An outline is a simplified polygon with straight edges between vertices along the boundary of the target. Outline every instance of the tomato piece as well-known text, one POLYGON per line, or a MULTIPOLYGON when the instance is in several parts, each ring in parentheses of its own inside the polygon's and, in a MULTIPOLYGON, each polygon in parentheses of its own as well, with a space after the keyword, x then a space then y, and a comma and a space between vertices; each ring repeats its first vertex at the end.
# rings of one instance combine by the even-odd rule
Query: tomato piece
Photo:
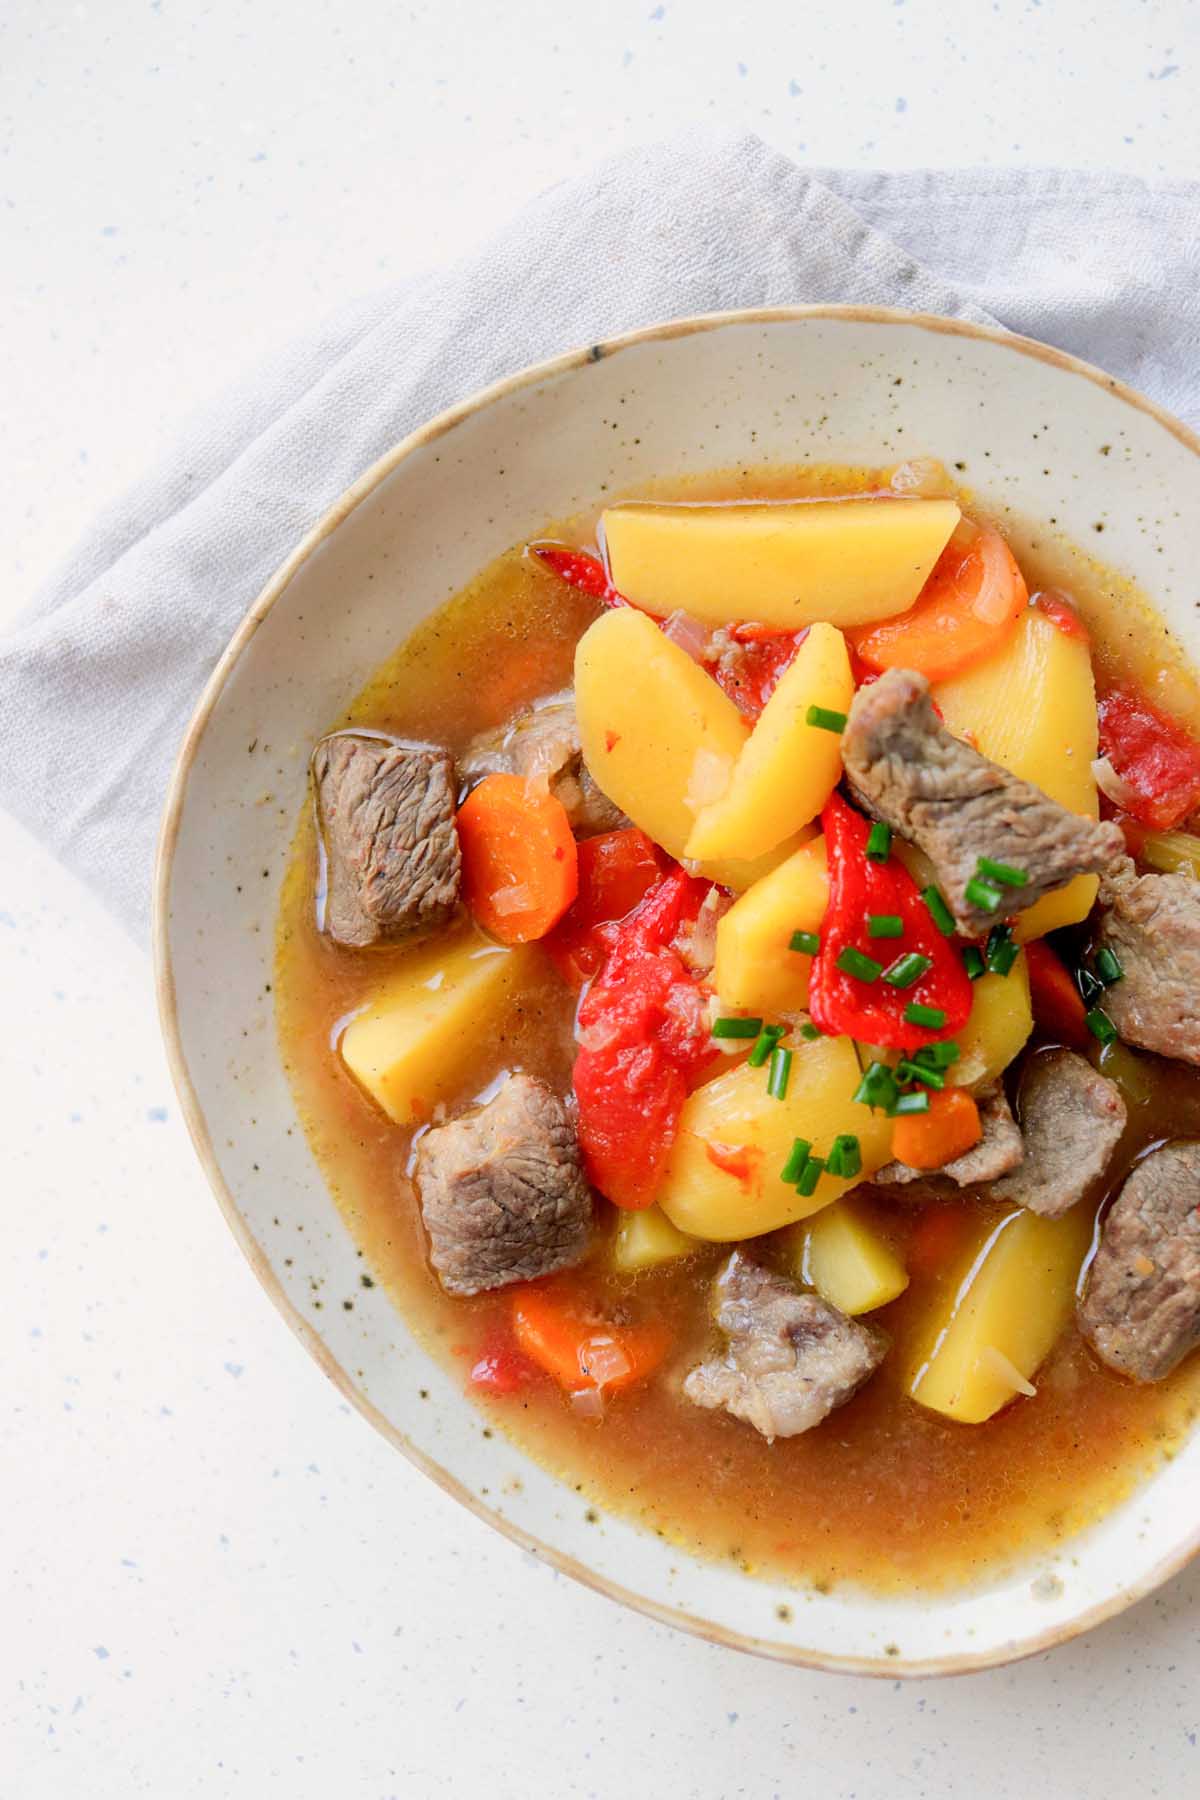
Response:
POLYGON ((604 947, 595 934, 595 927, 623 919, 662 876, 661 858, 652 840, 641 830, 632 827, 601 834, 579 842, 577 847, 578 891, 576 899, 543 944, 564 977, 578 986, 586 975, 595 973, 604 956, 604 947))
POLYGON ((834 791, 822 814, 829 873, 829 899, 810 973, 809 1001, 813 1022, 828 1035, 847 1035, 860 1042, 910 1051, 950 1037, 967 1021, 972 1005, 972 986, 957 948, 937 927, 911 875, 894 855, 881 863, 866 858, 869 822, 834 791), (879 977, 869 982, 839 967, 838 960, 849 949, 886 966, 912 951, 928 960, 929 966, 907 987, 896 987, 879 977), (900 938, 871 939, 866 928, 869 915, 899 915, 904 926, 900 938), (946 1023, 935 1029, 905 1020, 904 1011, 914 1002, 943 1010, 946 1023))
POLYGON ((941 555, 912 609, 893 618, 853 629, 846 634, 855 654, 870 668, 878 672, 895 667, 916 669, 933 682, 945 679, 1000 648, 1028 601, 1027 585, 1009 548, 997 531, 987 526, 979 528, 965 543, 957 532, 941 555))
POLYGON ((495 1331, 486 1338, 468 1375, 468 1386, 499 1396, 505 1396, 520 1391, 538 1378, 539 1370, 517 1346, 508 1331, 495 1331))
POLYGON ((661 1046, 651 1041, 616 1046, 606 1051, 579 1050, 575 1065, 574 1084, 579 1110, 579 1140, 589 1181, 615 1205, 638 1211, 652 1205, 674 1140, 687 1090, 683 1073, 671 1063, 661 1046))
POLYGON ((734 643, 722 653, 712 666, 712 672, 718 684, 746 718, 754 720, 760 715, 784 671, 792 661, 806 633, 753 636, 744 634, 756 632, 761 628, 736 626, 729 629, 734 643))
POLYGON ((1142 824, 1158 830, 1169 830, 1181 824, 1200 803, 1200 743, 1175 721, 1167 717, 1134 690, 1117 684, 1106 691, 1099 699, 1099 748, 1130 791, 1126 809, 1142 824))
POLYGON ((1090 645, 1091 639, 1088 628, 1068 596, 1057 590, 1046 590, 1035 594, 1032 603, 1041 611, 1046 614, 1062 633, 1090 645))
POLYGON ((628 604, 612 585, 602 558, 593 553, 576 547, 540 542, 529 547, 534 556, 569 585, 573 586, 611 606, 622 606, 628 604))

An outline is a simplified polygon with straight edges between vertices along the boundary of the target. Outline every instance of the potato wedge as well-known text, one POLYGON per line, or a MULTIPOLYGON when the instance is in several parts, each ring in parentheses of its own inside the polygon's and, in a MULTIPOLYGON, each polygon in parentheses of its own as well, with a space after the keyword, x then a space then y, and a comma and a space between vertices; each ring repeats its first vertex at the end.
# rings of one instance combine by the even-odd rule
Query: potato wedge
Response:
MULTIPOLYGON (((607 612, 584 632, 575 655, 576 705, 585 764, 601 789, 630 819, 673 856, 682 859, 699 808, 726 789, 749 733, 745 720, 714 680, 645 615, 627 607, 607 612)), ((785 857, 788 847, 776 847, 767 856, 748 861, 719 857, 705 860, 699 872, 740 892, 785 857)))
POLYGON ((688 1255, 697 1248, 696 1240, 679 1232, 657 1205, 636 1211, 622 1210, 610 1251, 612 1265, 621 1272, 631 1273, 653 1268, 688 1255))
POLYGON ((824 837, 817 834, 743 894, 718 923, 714 982, 723 1010, 748 1012, 766 1017, 798 1012, 807 1006, 810 957, 788 947, 795 930, 819 930, 828 902, 828 879, 824 837))
MULTIPOLYGON (((934 696, 950 731, 968 736, 983 755, 1037 786, 1064 807, 1092 818, 1098 817, 1098 797, 1091 766, 1098 752, 1098 726, 1093 674, 1087 641, 1064 632, 1037 606, 1028 607, 1000 651, 960 675, 935 685, 934 696)), ((1013 934, 1022 942, 1085 918, 1095 901, 1097 877, 1085 874, 1044 897, 1020 915, 1013 934)))
POLYGON ((813 1195, 805 1198, 779 1178, 796 1137, 809 1141, 814 1154, 825 1156, 837 1134, 855 1134, 859 1137, 863 1180, 890 1159, 891 1122, 852 1099, 861 1075, 850 1039, 823 1038, 793 1043, 793 1063, 787 1097, 781 1101, 768 1095, 765 1070, 742 1064, 692 1092, 686 1102, 658 1202, 675 1227, 691 1236, 716 1241, 731 1241, 771 1231, 821 1210, 855 1183, 823 1174, 813 1195))
POLYGON ((787 631, 821 620, 843 627, 890 617, 911 607, 958 521, 961 511, 952 500, 849 499, 713 505, 624 504, 605 511, 602 524, 611 574, 616 588, 636 605, 663 617, 680 607, 710 624, 755 620, 787 631))
POLYGON ((908 1392, 921 1404, 961 1423, 981 1423, 1029 1385, 1071 1315, 1079 1272, 1094 1229, 1091 1209, 1077 1206, 1058 1219, 1045 1219, 1020 1208, 978 1236, 957 1277, 946 1284, 944 1300, 931 1318, 913 1366, 908 1392))
POLYGON ((907 1288, 909 1279, 905 1266, 860 1202, 850 1195, 821 1210, 809 1223, 799 1227, 799 1275, 832 1305, 852 1317, 888 1304, 907 1288))
POLYGON ((961 1056, 948 1072, 951 1082, 977 1091, 993 1083, 1016 1057, 1034 1029, 1027 963, 1022 951, 1007 976, 987 973, 974 983, 972 1010, 965 1027, 956 1036, 961 1056))
POLYGON ((844 716, 855 691, 849 656, 842 633, 833 626, 820 622, 814 624, 775 688, 741 752, 725 794, 698 812, 686 849, 690 858, 721 857, 753 858, 771 850, 815 819, 841 774, 840 734, 806 722, 810 706, 844 716))
POLYGON ((339 1048, 345 1067, 378 1105, 398 1124, 411 1125, 427 1120, 438 1102, 452 1097, 478 1051, 481 1037, 500 1029, 511 997, 529 980, 538 953, 531 946, 502 947, 489 942, 470 926, 436 943, 413 951, 387 979, 367 1007, 353 1018, 342 1033, 339 1048))

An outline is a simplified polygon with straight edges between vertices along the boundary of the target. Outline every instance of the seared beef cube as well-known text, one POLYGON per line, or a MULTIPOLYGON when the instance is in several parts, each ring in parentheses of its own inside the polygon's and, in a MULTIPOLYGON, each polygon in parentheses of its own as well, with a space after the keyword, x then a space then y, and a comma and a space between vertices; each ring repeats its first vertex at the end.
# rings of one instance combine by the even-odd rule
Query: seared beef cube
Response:
POLYGON ((1079 1327, 1104 1362, 1139 1383, 1163 1379, 1200 1340, 1200 1142, 1172 1143, 1151 1153, 1131 1173, 1106 1218, 1085 1294, 1078 1308, 1079 1327))
POLYGON ((819 1424, 833 1410, 849 1400, 878 1367, 890 1343, 883 1331, 848 1318, 815 1294, 802 1292, 794 1283, 765 1269, 739 1250, 734 1252, 716 1281, 715 1321, 727 1340, 725 1356, 699 1364, 685 1377, 684 1393, 691 1402, 708 1409, 721 1408, 755 1427, 767 1440, 797 1435, 819 1424))
POLYGON ((1128 1112, 1119 1090, 1073 1050, 1049 1049, 1033 1056, 1024 1066, 1018 1092, 1018 1112, 1025 1156, 1013 1171, 987 1185, 986 1198, 1018 1204, 1044 1217, 1057 1218, 1075 1205, 1104 1173, 1125 1127, 1128 1112))
POLYGON ((977 1095, 982 1131, 980 1142, 937 1170, 919 1170, 897 1161, 879 1170, 871 1179, 878 1185, 902 1185, 919 1182, 923 1186, 944 1187, 947 1182, 963 1187, 976 1186, 1007 1174, 1020 1164, 1025 1153, 1023 1141, 1003 1088, 998 1084, 977 1095))
POLYGON ((1103 906, 1099 943, 1117 954, 1124 977, 1109 987, 1102 1003, 1123 1039, 1150 1050, 1200 1066, 1200 882, 1181 874, 1137 875, 1131 861, 1123 858, 1110 869, 1101 884, 1100 899, 1103 906))
POLYGON ((457 908, 461 877, 459 845, 454 823, 456 782, 452 758, 443 750, 410 747, 381 736, 342 731, 320 741, 312 758, 320 830, 327 860, 324 930, 338 943, 357 947, 409 938, 446 924, 457 908))
POLYGON ((544 781, 566 810, 574 832, 583 837, 626 826, 629 821, 599 789, 584 763, 573 693, 569 690, 526 711, 508 726, 475 737, 462 759, 463 774, 472 781, 494 772, 514 773, 532 782, 544 781))
POLYGON ((574 1131, 563 1104, 543 1082, 521 1073, 508 1076, 492 1099, 476 1111, 428 1131, 417 1145, 415 1178, 435 1269, 446 1292, 463 1296, 539 1277, 579 1262, 590 1245, 593 1205, 574 1131))
POLYGON ((937 880, 962 931, 978 936, 998 919, 1025 908, 1082 872, 1099 872, 1123 850, 1120 827, 1079 816, 1058 805, 1036 787, 1010 774, 946 730, 933 710, 928 681, 918 673, 893 668, 854 696, 842 742, 845 768, 854 796, 867 811, 923 850, 935 866, 937 880), (980 857, 1023 871, 1026 884, 1002 887, 1003 901, 994 912, 972 905, 965 888, 977 874, 980 857))

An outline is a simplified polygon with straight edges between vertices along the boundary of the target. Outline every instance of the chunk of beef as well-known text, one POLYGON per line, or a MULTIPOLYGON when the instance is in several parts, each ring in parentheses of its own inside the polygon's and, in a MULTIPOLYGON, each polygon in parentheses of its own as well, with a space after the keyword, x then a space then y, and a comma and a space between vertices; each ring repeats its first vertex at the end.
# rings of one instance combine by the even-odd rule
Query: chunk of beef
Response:
POLYGON ((1106 1218, 1086 1290, 1077 1312, 1080 1329, 1104 1362, 1138 1382, 1162 1380, 1200 1341, 1200 1141, 1171 1143, 1151 1153, 1132 1171, 1106 1218))
POLYGON ((323 929, 339 943, 359 947, 385 940, 397 941, 436 928, 449 920, 457 907, 461 876, 459 843, 455 827, 455 776, 452 758, 443 750, 411 747, 379 735, 340 731, 318 742, 312 759, 319 823, 327 864, 323 929))
POLYGON ((1130 859, 1121 857, 1101 880, 1100 898, 1103 908, 1098 942, 1115 952, 1125 974, 1109 988, 1102 1004, 1124 1039, 1147 1049, 1200 1066, 1200 882, 1181 874, 1138 875, 1130 859))
POLYGON ((514 773, 533 782, 544 780, 566 810, 574 831, 584 837, 628 825, 627 818, 600 790, 584 763, 573 694, 569 689, 527 710, 509 725, 478 735, 468 746, 462 761, 464 775, 473 780, 494 772, 514 773))
POLYGON ((800 1291, 792 1282, 763 1268, 739 1250, 734 1252, 716 1280, 715 1322, 728 1341, 725 1356, 699 1364, 685 1377, 684 1393, 693 1403, 708 1409, 722 1408, 755 1427, 767 1440, 796 1435, 816 1426, 833 1410, 847 1401, 877 1369, 890 1343, 883 1331, 850 1319, 816 1295, 800 1291))
POLYGON ((431 1249, 431 1260, 447 1293, 466 1295, 542 1276, 580 1261, 590 1245, 593 1205, 574 1131, 563 1104, 544 1083, 525 1074, 511 1074, 485 1106, 426 1133, 417 1146, 415 1178, 431 1249))
POLYGON ((1119 1090, 1073 1050, 1059 1048, 1042 1051, 1027 1060, 1021 1075, 1017 1101, 1024 1155, 1017 1168, 987 1185, 985 1197, 1022 1206, 1044 1217, 1059 1217, 1077 1203, 1105 1171, 1125 1127, 1128 1112, 1119 1090))
POLYGON ((933 710, 928 681, 916 672, 894 669, 856 693, 843 737, 843 759, 852 790, 862 807, 922 849, 934 864, 939 884, 962 931, 980 935, 999 917, 1027 908, 1048 891, 1063 886, 1079 873, 1101 871, 1124 846, 1120 828, 1070 813, 1036 787, 1013 776, 946 730, 933 710), (1024 886, 1006 888, 998 914, 975 907, 965 894, 982 856, 1023 871, 1028 878, 1024 886))
POLYGON ((977 1095, 983 1135, 976 1145, 936 1171, 918 1170, 898 1161, 888 1164, 871 1178, 878 1185, 901 1185, 918 1182, 941 1192, 948 1182, 962 1188, 992 1181, 1017 1167, 1025 1153, 1022 1138, 1002 1086, 998 1084, 977 1095))

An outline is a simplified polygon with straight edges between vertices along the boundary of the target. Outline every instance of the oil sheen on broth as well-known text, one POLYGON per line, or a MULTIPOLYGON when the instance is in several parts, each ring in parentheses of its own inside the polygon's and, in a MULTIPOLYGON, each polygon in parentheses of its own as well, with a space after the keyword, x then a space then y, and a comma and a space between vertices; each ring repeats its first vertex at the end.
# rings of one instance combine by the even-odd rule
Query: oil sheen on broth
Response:
MULTIPOLYGON (((613 1398, 602 1424, 575 1417, 550 1383, 479 1405, 489 1419, 592 1503, 631 1517, 680 1546, 795 1585, 899 1591, 974 1582, 1061 1541, 1103 1514, 1182 1440, 1200 1402, 1200 1357, 1154 1389, 1135 1388, 1100 1366, 1070 1326, 1037 1379, 1038 1392, 980 1426, 955 1425, 906 1399, 910 1347, 947 1277, 915 1272, 906 1294, 874 1316, 893 1336, 893 1351, 861 1394, 812 1432, 769 1445, 747 1426, 683 1401, 670 1377, 613 1398)), ((464 1376, 491 1323, 507 1314, 504 1294, 450 1300, 430 1272, 416 1198, 406 1174, 412 1136, 390 1124, 354 1086, 333 1050, 338 1027, 404 952, 341 952, 314 929, 315 839, 306 805, 282 893, 275 988, 281 1049, 302 1120, 336 1203, 369 1268, 437 1360, 464 1376)), ((569 682, 576 638, 595 615, 595 604, 515 549, 501 557, 399 648, 332 727, 359 724, 461 750, 470 737, 569 682)), ((1153 613, 1128 583, 1066 544, 997 513, 1031 584, 1068 586, 1092 630, 1098 664, 1121 668, 1170 711, 1196 706, 1196 685, 1153 613)), ((575 1000, 548 966, 520 998, 502 1035, 483 1041, 460 1094, 464 1103, 515 1065, 568 1087, 575 1000)), ((717 1244, 686 1261, 636 1276, 638 1296, 678 1333, 670 1368, 687 1369, 705 1344, 708 1288, 723 1251, 717 1244)), ((1168 1136, 1200 1135, 1200 1075, 1147 1057, 1156 1079, 1150 1101, 1135 1109, 1096 1205, 1146 1147, 1168 1136)), ((882 484, 873 470, 745 470, 655 485, 658 498, 712 499, 861 492, 882 484)), ((918 1213, 897 1203, 878 1215, 901 1251, 918 1213)), ((590 542, 595 515, 548 526, 541 535, 590 542)), ((590 1281, 627 1293, 630 1278, 603 1274, 600 1255, 587 1266, 590 1281)), ((962 502, 977 518, 989 512, 966 492, 962 502)))

